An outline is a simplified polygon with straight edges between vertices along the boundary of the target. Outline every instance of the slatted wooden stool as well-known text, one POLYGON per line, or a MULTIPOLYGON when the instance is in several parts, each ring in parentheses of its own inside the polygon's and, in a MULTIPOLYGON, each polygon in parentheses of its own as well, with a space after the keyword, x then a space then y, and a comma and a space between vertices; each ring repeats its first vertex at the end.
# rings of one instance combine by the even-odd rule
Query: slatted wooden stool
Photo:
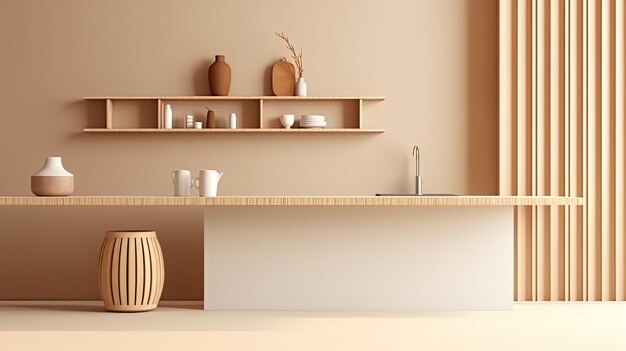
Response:
POLYGON ((124 312, 135 312, 152 310, 156 308, 160 299, 164 284, 165 274, 162 251, 155 232, 140 230, 134 231, 108 231, 102 245, 99 261, 99 289, 106 308, 111 311, 124 312))

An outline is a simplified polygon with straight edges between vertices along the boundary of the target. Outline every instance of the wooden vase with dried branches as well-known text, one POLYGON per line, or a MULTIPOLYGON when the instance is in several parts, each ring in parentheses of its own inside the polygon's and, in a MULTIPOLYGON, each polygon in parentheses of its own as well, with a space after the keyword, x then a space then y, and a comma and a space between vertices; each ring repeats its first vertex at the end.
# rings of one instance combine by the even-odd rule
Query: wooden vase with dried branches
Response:
POLYGON ((298 54, 296 50, 290 42, 289 38, 282 32, 278 33, 277 31, 275 34, 286 42, 287 46, 287 47, 291 52, 297 68, 298 74, 297 80, 298 79, 303 76, 303 71, 304 73, 303 65, 302 50, 301 48, 298 54))

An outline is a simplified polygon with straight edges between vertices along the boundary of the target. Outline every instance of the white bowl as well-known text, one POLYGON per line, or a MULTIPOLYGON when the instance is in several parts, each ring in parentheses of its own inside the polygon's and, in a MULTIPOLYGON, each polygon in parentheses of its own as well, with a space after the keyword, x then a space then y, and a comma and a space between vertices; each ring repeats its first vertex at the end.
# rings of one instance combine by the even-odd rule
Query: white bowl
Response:
POLYGON ((285 114, 280 116, 280 121, 284 128, 285 128, 289 129, 294 123, 295 119, 295 115, 291 114, 285 114))

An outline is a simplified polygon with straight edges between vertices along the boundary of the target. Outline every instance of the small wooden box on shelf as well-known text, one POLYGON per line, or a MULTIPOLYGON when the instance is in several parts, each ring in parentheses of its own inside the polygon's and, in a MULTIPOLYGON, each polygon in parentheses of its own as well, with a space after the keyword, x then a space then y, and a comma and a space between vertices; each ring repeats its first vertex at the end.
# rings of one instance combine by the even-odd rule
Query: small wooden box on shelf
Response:
POLYGON ((84 100, 101 100, 105 102, 106 110, 106 128, 84 128, 83 132, 110 133, 262 133, 383 133, 385 129, 363 129, 363 102, 372 101, 383 101, 385 97, 306 97, 284 96, 155 96, 148 97, 132 96, 106 96, 104 97, 85 97, 84 100), (200 129, 182 128, 164 129, 163 113, 165 104, 196 104, 200 103, 217 104, 234 103, 244 106, 249 105, 253 107, 248 110, 255 110, 254 114, 248 111, 240 118, 243 118, 242 128, 233 129, 225 128, 204 128, 200 129), (312 108, 308 104, 344 104, 343 110, 350 110, 354 118, 350 121, 345 112, 340 116, 334 116, 343 121, 333 120, 330 128, 282 128, 278 125, 276 118, 270 120, 266 114, 268 109, 277 110, 276 103, 292 106, 303 106, 304 110, 312 108), (115 127, 114 110, 115 102, 129 102, 157 104, 156 128, 136 127, 115 127))

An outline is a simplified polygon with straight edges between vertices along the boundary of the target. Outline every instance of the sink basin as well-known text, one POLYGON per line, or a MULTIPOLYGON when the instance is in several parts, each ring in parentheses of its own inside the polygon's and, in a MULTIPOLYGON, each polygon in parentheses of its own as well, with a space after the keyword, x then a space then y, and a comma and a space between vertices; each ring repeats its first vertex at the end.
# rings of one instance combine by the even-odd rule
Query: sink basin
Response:
POLYGON ((421 195, 420 195, 413 193, 397 193, 391 194, 376 194, 376 196, 459 196, 458 194, 444 193, 425 193, 421 195))

